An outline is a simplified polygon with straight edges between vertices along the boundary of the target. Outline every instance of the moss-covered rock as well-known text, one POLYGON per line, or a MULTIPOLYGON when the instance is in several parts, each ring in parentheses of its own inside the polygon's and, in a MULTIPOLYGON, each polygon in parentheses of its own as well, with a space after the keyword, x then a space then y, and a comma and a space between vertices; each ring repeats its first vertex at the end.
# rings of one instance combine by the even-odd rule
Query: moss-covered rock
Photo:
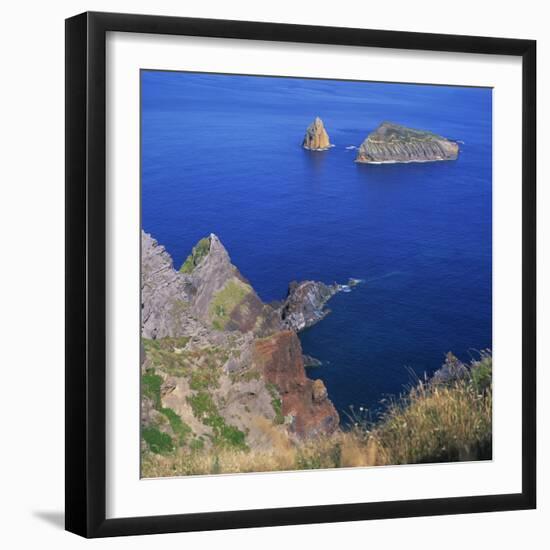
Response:
POLYGON ((210 238, 206 237, 201 239, 193 248, 191 253, 187 258, 180 268, 180 273, 191 273, 200 263, 210 250, 210 238))
POLYGON ((251 287, 237 278, 233 278, 228 281, 221 290, 216 293, 210 304, 209 312, 213 328, 224 331, 235 309, 241 305, 247 296, 253 292, 251 287))

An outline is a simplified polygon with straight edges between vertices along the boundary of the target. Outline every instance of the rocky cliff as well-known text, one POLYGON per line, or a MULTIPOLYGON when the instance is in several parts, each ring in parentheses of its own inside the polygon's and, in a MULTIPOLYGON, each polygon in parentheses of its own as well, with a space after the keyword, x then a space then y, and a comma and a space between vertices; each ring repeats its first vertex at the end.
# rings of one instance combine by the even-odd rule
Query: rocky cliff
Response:
POLYGON ((258 333, 274 331, 278 326, 276 316, 269 306, 263 304, 252 287, 231 262, 228 253, 216 235, 211 234, 208 238, 202 239, 184 263, 179 272, 185 274, 190 284, 190 311, 198 318, 220 331, 236 331, 247 332, 253 330, 258 333), (184 269, 189 263, 193 265, 192 269, 184 269))
POLYGON ((328 314, 330 310, 325 309, 326 302, 339 291, 341 287, 337 284, 327 285, 321 282, 312 281, 294 282, 290 283, 287 296, 280 309, 280 314, 284 326, 297 332, 309 327, 323 319, 328 314))
POLYGON ((299 338, 281 318, 280 311, 262 302, 250 284, 233 264, 219 239, 213 234, 199 241, 179 271, 175 270, 170 255, 149 235, 142 232, 142 264, 141 289, 143 362, 142 367, 142 431, 144 452, 161 452, 172 449, 191 450, 202 446, 269 449, 275 439, 299 440, 321 434, 329 434, 338 429, 339 418, 324 387, 306 377, 299 338))
POLYGON ((448 160, 454 160, 458 157, 459 148, 458 144, 434 133, 409 128, 388 122, 384 122, 366 138, 358 150, 356 162, 377 164, 390 163, 424 162, 448 160))
POLYGON ((270 337, 255 342, 254 357, 256 364, 261 368, 265 380, 277 388, 282 400, 282 414, 291 431, 303 437, 309 437, 334 432, 338 426, 339 419, 332 403, 328 398, 327 390, 321 380, 311 381, 305 373, 300 342, 295 332, 289 330, 279 332, 270 337))
POLYGON ((452 353, 448 352, 446 355, 444 364, 438 369, 434 373, 430 381, 435 384, 443 384, 450 383, 457 380, 462 379, 468 376, 470 372, 468 366, 461 361, 452 353))
POLYGON ((187 323, 190 317, 184 312, 189 304, 191 287, 188 280, 177 273, 174 268, 172 259, 163 246, 158 244, 149 234, 142 232, 141 244, 142 252, 141 275, 141 305, 142 337, 150 339, 176 335, 187 330, 182 326, 187 323))
POLYGON ((314 121, 310 124, 306 130, 302 145, 306 149, 314 151, 323 151, 331 147, 329 137, 322 120, 317 116, 314 121))

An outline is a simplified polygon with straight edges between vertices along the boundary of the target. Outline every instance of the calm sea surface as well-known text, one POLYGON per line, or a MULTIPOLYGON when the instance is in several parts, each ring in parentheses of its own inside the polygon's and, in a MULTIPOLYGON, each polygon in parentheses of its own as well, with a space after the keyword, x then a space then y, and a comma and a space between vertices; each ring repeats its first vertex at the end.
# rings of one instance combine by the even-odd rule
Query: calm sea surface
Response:
POLYGON ((464 88, 157 72, 142 72, 142 227, 167 248, 178 268, 199 238, 214 232, 219 236, 239 270, 247 277, 265 302, 284 298, 289 281, 311 279, 327 282, 345 282, 351 277, 365 280, 350 293, 340 293, 330 301, 331 315, 300 335, 304 351, 324 362, 323 367, 309 370, 309 377, 323 379, 339 412, 346 413, 351 405, 374 409, 385 395, 399 393, 411 380, 412 372, 429 374, 439 367, 449 349, 465 360, 478 350, 491 347, 492 222, 491 167, 492 90, 464 88), (357 151, 345 148, 359 145, 371 130, 385 120, 432 131, 463 142, 457 162, 393 165, 360 165, 353 162, 357 151), (306 126, 318 115, 322 118, 335 148, 325 152, 307 152, 300 147, 306 126))

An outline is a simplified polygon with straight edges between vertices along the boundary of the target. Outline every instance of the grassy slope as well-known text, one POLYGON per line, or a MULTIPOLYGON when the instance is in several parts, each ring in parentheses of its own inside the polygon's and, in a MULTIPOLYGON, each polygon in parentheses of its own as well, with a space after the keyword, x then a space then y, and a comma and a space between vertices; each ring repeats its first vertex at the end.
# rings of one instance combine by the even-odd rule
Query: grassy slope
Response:
POLYGON ((409 128, 391 123, 384 123, 369 136, 373 142, 384 143, 396 141, 406 143, 411 143, 415 141, 422 141, 445 140, 444 137, 429 131, 409 128))
MULTIPOLYGON (((383 465, 413 463, 490 459, 492 436, 492 390, 491 386, 492 360, 491 355, 483 354, 480 360, 471 363, 469 373, 465 378, 442 384, 419 382, 405 395, 391 402, 384 415, 375 425, 360 417, 355 418, 355 427, 349 431, 295 445, 282 438, 271 451, 240 450, 236 447, 219 449, 215 452, 200 450, 191 452, 181 448, 165 454, 146 453, 143 458, 143 476, 148 477, 179 475, 246 472, 383 465)), ((266 424, 265 430, 273 429, 266 424)))
POLYGON ((163 419, 171 429, 169 434, 161 426, 149 425, 143 427, 142 436, 146 447, 151 453, 161 455, 170 455, 178 450, 195 451, 203 447, 202 440, 196 437, 190 428, 174 410, 162 406, 161 395, 162 377, 159 372, 172 376, 187 378, 191 392, 187 399, 196 418, 200 419, 203 424, 213 429, 212 443, 219 447, 233 447, 240 450, 246 450, 245 434, 232 425, 227 424, 220 414, 211 394, 219 385, 219 376, 221 367, 227 360, 226 352, 220 348, 209 347, 191 351, 184 350, 189 337, 173 338, 168 337, 158 340, 141 339, 151 366, 142 375, 141 379, 143 395, 151 400, 154 408, 161 416, 156 418, 163 419))
POLYGON ((252 290, 251 286, 243 282, 235 277, 227 281, 224 287, 216 293, 209 307, 209 314, 213 328, 220 330, 224 330, 233 312, 252 290))
POLYGON ((468 377, 445 384, 432 384, 420 381, 407 396, 391 403, 382 419, 369 435, 376 443, 380 453, 380 461, 385 464, 398 464, 487 459, 491 458, 492 426, 492 397, 491 380, 492 358, 486 355, 473 364, 468 377))

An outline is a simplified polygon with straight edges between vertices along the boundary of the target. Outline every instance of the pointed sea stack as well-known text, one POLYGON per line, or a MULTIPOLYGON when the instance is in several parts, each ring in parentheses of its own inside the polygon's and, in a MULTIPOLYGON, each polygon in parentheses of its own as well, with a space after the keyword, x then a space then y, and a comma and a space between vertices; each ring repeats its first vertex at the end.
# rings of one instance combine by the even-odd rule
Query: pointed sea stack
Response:
POLYGON ((232 263, 228 253, 218 237, 213 233, 198 242, 180 269, 180 273, 191 286, 192 299, 188 311, 198 319, 221 331, 230 331, 235 330, 243 332, 273 328, 280 324, 275 313, 265 314, 264 305, 250 284, 232 263))
POLYGON ((448 160, 456 160, 459 150, 458 144, 446 138, 428 131, 416 130, 388 122, 384 122, 365 139, 357 153, 356 162, 376 164, 393 163, 426 162, 448 160))
POLYGON ((331 147, 330 141, 322 120, 317 116, 307 129, 304 137, 303 144, 302 144, 305 149, 313 151, 324 151, 331 147))

